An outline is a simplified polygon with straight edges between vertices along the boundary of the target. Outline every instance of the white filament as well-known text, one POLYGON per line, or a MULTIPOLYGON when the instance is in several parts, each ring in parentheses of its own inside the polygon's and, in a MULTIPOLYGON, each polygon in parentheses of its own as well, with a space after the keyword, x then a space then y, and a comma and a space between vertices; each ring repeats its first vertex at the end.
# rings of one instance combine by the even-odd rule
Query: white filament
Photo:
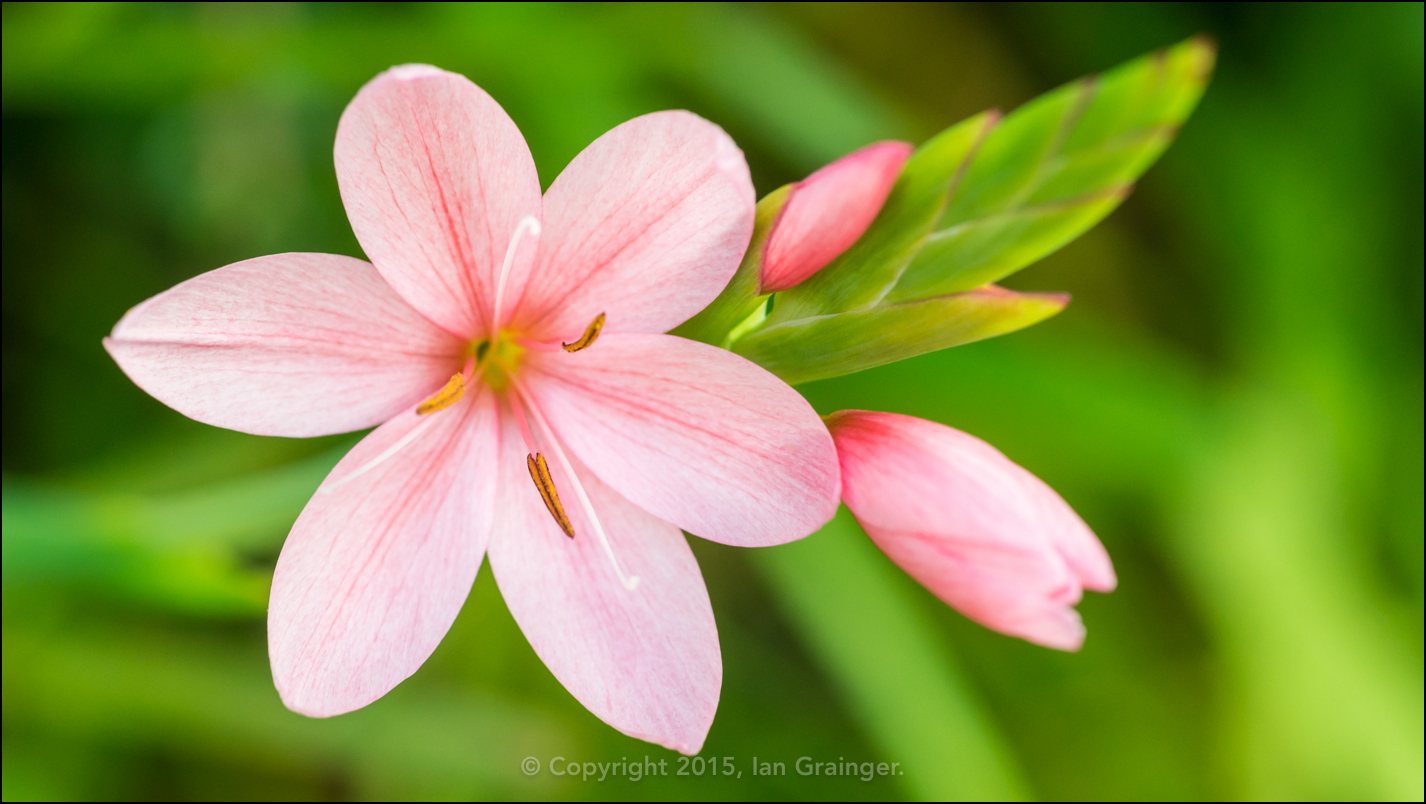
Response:
POLYGON ((492 339, 498 338, 498 334, 502 325, 501 318, 504 294, 510 270, 519 244, 523 237, 527 233, 538 236, 541 232, 541 223, 532 216, 525 216, 518 223, 512 235, 505 254, 497 282, 495 299, 492 314, 492 339))
POLYGON ((429 416, 387 449, 349 474, 333 482, 324 485, 318 490, 318 494, 330 494, 342 486, 361 476, 393 456, 417 438, 435 419, 434 414, 429 416))
POLYGON ((512 385, 519 394, 526 408, 545 436, 552 452, 572 484, 582 509, 595 531, 598 539, 620 582, 626 590, 633 591, 638 587, 640 580, 638 576, 626 576, 615 555, 592 505, 567 458, 542 414, 522 387, 514 382, 512 377, 512 385))

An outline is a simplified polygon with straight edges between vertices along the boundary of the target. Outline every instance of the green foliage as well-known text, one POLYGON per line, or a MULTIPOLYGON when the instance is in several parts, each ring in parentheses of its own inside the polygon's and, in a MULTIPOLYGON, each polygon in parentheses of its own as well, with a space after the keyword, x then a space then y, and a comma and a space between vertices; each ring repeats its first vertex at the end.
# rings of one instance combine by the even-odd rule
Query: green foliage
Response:
POLYGON ((1055 251, 1103 219, 1128 195, 1131 185, 1163 152, 1195 105, 1212 71, 1213 44, 1199 38, 1138 59, 1101 76, 1084 78, 1031 101, 1002 120, 991 111, 957 124, 922 146, 907 163, 882 212, 859 241, 827 267, 797 287, 776 295, 769 318, 735 345, 736 350, 792 383, 835 376, 1029 326, 1047 316, 1038 312, 998 316, 990 327, 980 296, 951 302, 947 296, 993 283, 1055 251))
POLYGON ((914 797, 924 800, 1023 800, 1027 790, 1002 741, 966 689, 966 681, 938 643, 935 628, 916 603, 915 584, 876 550, 844 506, 816 537, 756 552, 757 562, 788 613, 852 703, 853 709, 887 756, 899 757, 914 797))
POLYGON ((936 230, 885 298, 895 301, 965 290, 1000 279, 1052 253, 1100 221, 1128 195, 1132 183, 1157 160, 1192 111, 1207 84, 1214 61, 1214 45, 1201 37, 1138 59, 1100 76, 1087 77, 1035 99, 1014 112, 988 137, 967 170, 936 230))
POLYGON ((971 289, 997 280, 1035 261, 1068 242, 1108 214, 1127 194, 1128 187, 1114 187, 1064 202, 1050 202, 983 217, 937 231, 928 237, 913 263, 885 297, 885 302, 897 302, 971 289))
POLYGON ((869 309, 800 319, 764 326, 733 344, 735 352, 757 363, 792 384, 842 375, 933 351, 985 339, 1030 326, 1060 312, 1069 302, 1067 295, 1017 293, 992 287, 984 289, 876 306, 869 309))
POLYGON ((332 454, 224 483, 175 494, 89 493, 12 483, 5 483, 3 566, 5 582, 32 583, 42 581, 96 587, 182 613, 215 616, 260 616, 266 611, 270 571, 245 566, 244 556, 270 551, 272 536, 288 527, 341 454, 332 454))
POLYGON ((917 149, 907 161, 881 212, 864 234, 849 250, 800 285, 776 296, 775 308, 767 325, 860 309, 877 303, 920 249, 940 218, 962 170, 1000 118, 995 112, 984 112, 947 129, 917 149))

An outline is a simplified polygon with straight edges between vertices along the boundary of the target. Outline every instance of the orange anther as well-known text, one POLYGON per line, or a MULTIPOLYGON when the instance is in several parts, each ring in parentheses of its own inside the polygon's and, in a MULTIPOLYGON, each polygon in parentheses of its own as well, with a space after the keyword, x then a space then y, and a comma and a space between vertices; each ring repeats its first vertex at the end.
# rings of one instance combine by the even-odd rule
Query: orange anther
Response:
POLYGON ((582 336, 576 341, 572 343, 562 343, 562 348, 567 352, 576 352, 590 347, 597 339, 602 329, 606 317, 605 313, 600 313, 589 325, 582 336))
POLYGON ((458 373, 453 376, 443 388, 418 406, 415 412, 419 415, 424 415, 444 409, 453 405, 462 398, 464 390, 464 377, 458 373))

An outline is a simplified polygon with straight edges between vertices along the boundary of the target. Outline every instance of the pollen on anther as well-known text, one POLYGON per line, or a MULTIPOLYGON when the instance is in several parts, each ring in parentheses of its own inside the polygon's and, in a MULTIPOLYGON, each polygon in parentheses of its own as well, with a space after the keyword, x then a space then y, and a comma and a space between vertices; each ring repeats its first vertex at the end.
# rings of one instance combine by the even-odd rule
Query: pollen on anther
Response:
POLYGON ((456 403, 462 398, 464 390, 464 379, 461 373, 454 374, 443 388, 418 406, 415 412, 419 415, 426 415, 447 408, 456 403))
POLYGON ((581 337, 576 342, 560 344, 566 352, 572 353, 591 347, 597 339, 605 322, 606 314, 601 312, 589 325, 581 337))
POLYGON ((560 501, 546 460, 542 453, 527 454, 527 468, 545 506, 557 524, 568 537, 575 538, 575 533, 571 523, 560 501))

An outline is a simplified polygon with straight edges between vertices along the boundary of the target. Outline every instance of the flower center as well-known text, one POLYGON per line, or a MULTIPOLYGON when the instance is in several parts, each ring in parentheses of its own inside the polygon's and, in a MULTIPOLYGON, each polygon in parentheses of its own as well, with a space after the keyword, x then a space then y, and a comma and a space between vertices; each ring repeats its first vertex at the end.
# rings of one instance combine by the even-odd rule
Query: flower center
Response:
MULTIPOLYGON (((558 344, 527 340, 509 332, 499 331, 489 340, 474 342, 468 347, 465 370, 454 375, 445 386, 417 407, 417 415, 425 416, 452 406, 462 399, 467 382, 483 381, 508 404, 527 448, 527 470, 542 503, 562 532, 572 540, 577 535, 574 526, 566 511, 544 452, 536 446, 538 439, 552 455, 574 493, 579 506, 622 586, 630 592, 637 588, 640 579, 624 572, 589 498, 562 447, 530 395, 517 378, 518 365, 527 350, 578 352, 591 347, 597 341, 606 320, 605 313, 599 313, 577 340, 558 344), (530 427, 531 421, 538 426, 538 436, 530 427)), ((424 423, 402 441, 401 447, 424 428, 424 423)), ((353 476, 368 470, 369 466, 358 470, 353 476)), ((384 453, 377 462, 390 456, 384 453)), ((346 478, 331 487, 347 482, 346 478)))
POLYGON ((529 216, 521 219, 511 237, 497 281, 491 317, 491 338, 471 342, 465 353, 465 365, 443 387, 416 407, 416 415, 426 418, 387 450, 346 476, 323 485, 319 493, 329 493, 371 470, 408 445, 429 426, 433 414, 455 405, 463 398, 467 384, 483 382, 508 403, 528 451, 526 464, 537 494, 561 531, 572 540, 577 534, 561 500, 545 453, 536 447, 536 438, 526 418, 526 411, 539 429, 539 440, 550 452, 574 492, 580 509, 624 589, 635 591, 640 579, 624 572, 590 500, 561 445, 525 387, 516 379, 519 366, 526 350, 578 352, 593 346, 602 332, 607 315, 598 313, 579 338, 571 342, 537 342, 504 330, 504 297, 509 274, 521 240, 528 234, 538 236, 541 230, 540 222, 529 216))
POLYGON ((522 357, 526 349, 517 343, 515 338, 508 335, 504 337, 498 337, 492 342, 481 343, 476 350, 477 366, 483 365, 482 379, 494 390, 499 393, 504 393, 509 387, 512 379, 518 369, 522 357))

